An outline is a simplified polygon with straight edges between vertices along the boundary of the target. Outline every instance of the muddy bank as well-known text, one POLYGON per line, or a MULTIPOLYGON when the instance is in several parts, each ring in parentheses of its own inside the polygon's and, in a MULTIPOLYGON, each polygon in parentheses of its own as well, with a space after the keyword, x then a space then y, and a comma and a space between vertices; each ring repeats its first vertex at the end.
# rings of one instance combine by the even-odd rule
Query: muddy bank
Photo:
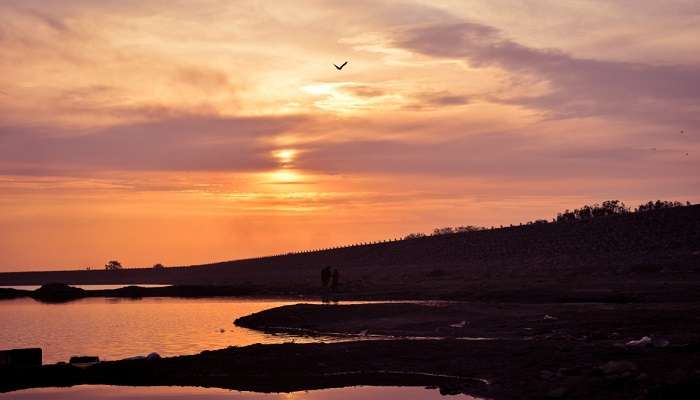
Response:
MULTIPOLYGON (((696 398, 700 393, 700 303, 657 303, 635 304, 585 303, 518 304, 508 303, 434 303, 424 304, 402 303, 343 305, 320 305, 300 304, 274 308, 237 319, 236 325, 271 332, 284 332, 313 335, 324 334, 346 334, 367 339, 374 337, 425 338, 414 342, 413 352, 433 352, 432 343, 449 343, 456 357, 439 365, 450 365, 445 371, 462 374, 472 373, 495 384, 477 393, 496 398, 696 398), (475 357, 466 363, 461 357, 475 357)), ((386 341, 388 347, 395 342, 386 341)))
POLYGON ((0 389, 4 391, 43 386, 67 386, 81 384, 205 386, 266 392, 283 392, 355 385, 384 385, 437 386, 444 393, 465 393, 497 399, 550 397, 576 399, 605 398, 681 398, 682 393, 697 393, 700 388, 699 354, 700 343, 694 342, 681 347, 626 349, 607 344, 552 339, 544 341, 509 340, 469 342, 459 340, 385 341, 367 341, 329 344, 303 344, 257 345, 206 352, 197 355, 161 359, 106 362, 82 369, 67 365, 57 365, 23 369, 3 370, 0 376, 0 389))
POLYGON ((0 300, 27 297, 43 302, 54 303, 66 302, 84 298, 95 297, 130 298, 135 299, 149 297, 173 297, 194 298, 217 297, 250 297, 257 296, 259 292, 254 287, 199 285, 189 285, 154 287, 126 286, 122 288, 88 290, 63 284, 49 284, 35 290, 27 290, 0 288, 0 300))
POLYGON ((603 342, 613 345, 619 345, 646 336, 663 338, 675 344, 694 342, 700 340, 700 303, 657 303, 635 304, 583 303, 552 303, 534 304, 433 302, 424 304, 404 303, 385 303, 342 305, 323 305, 301 304, 277 307, 237 319, 234 324, 244 327, 269 332, 285 332, 299 334, 348 334, 360 336, 385 335, 400 337, 452 337, 537 340, 562 339, 587 342, 603 342))

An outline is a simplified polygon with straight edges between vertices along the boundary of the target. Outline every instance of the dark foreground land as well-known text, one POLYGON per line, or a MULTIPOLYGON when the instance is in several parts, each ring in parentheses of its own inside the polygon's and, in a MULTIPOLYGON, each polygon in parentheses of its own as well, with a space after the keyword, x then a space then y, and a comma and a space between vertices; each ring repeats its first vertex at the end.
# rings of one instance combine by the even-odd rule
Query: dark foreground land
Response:
POLYGON ((273 333, 293 333, 309 335, 356 335, 361 338, 377 336, 439 338, 485 338, 495 340, 523 340, 527 341, 560 340, 591 343, 622 344, 647 336, 668 342, 669 347, 700 341, 700 303, 651 303, 639 304, 581 303, 547 303, 537 304, 440 302, 436 303, 379 303, 344 305, 323 305, 299 304, 270 309, 237 319, 235 325, 273 333))
POLYGON ((517 304, 451 303, 412 304, 390 303, 350 305, 299 305, 280 307, 241 318, 235 324, 255 329, 313 334, 348 334, 360 336, 363 340, 342 343, 259 345, 204 352, 198 355, 151 360, 130 360, 105 362, 86 368, 58 365, 0 371, 0 391, 34 387, 86 384, 207 386, 266 392, 281 392, 358 385, 436 386, 445 394, 463 393, 495 399, 529 398, 606 399, 696 399, 700 391, 700 303, 611 304, 517 304), (646 336, 650 339, 637 344, 629 342, 646 336))
POLYGON ((541 224, 357 246, 192 267, 114 271, 82 271, 0 274, 0 285, 60 283, 83 284, 157 283, 175 285, 163 288, 128 287, 111 291, 88 291, 55 284, 36 291, 0 290, 0 298, 31 296, 40 301, 64 301, 93 296, 128 297, 169 296, 302 296, 312 298, 359 299, 460 300, 425 304, 295 305, 265 311, 238 319, 235 324, 253 329, 308 335, 336 334, 359 340, 344 343, 259 345, 204 352, 198 355, 160 359, 105 362, 86 368, 61 365, 0 370, 0 391, 33 387, 87 384, 152 385, 195 385, 267 392, 302 390, 355 385, 411 385, 439 387, 445 393, 464 393, 496 399, 530 398, 597 399, 700 399, 700 205, 601 218, 574 223, 541 224), (319 271, 328 265, 341 271, 340 287, 333 294, 321 289, 319 271))

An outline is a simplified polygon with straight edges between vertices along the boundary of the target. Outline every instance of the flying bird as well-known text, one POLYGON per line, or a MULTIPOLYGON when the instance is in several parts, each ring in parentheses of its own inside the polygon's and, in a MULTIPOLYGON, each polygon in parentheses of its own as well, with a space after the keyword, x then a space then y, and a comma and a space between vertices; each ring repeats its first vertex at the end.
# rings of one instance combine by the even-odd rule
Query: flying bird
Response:
POLYGON ((333 64, 334 66, 337 70, 342 70, 344 66, 349 62, 347 61, 346 61, 341 65, 339 66, 335 64, 333 64))

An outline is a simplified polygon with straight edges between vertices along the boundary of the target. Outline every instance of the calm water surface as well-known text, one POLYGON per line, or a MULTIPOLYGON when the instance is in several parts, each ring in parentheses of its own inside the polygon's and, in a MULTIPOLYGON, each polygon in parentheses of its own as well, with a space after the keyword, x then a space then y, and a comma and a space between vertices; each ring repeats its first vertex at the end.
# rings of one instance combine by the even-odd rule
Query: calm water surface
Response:
MULTIPOLYGON (((119 284, 116 285, 71 285, 71 286, 88 290, 105 290, 118 289, 129 285, 119 284)), ((6 288, 24 290, 28 290, 32 291, 40 288, 40 285, 19 285, 17 286, 0 286, 0 288, 6 288)), ((138 284, 137 286, 146 288, 159 287, 165 287, 170 285, 146 284, 138 284)))
POLYGON ((0 400, 67 400, 71 399, 122 400, 133 400, 146 398, 164 400, 183 400, 187 399, 202 400, 269 400, 284 399, 307 400, 359 400, 382 399, 430 400, 435 399, 445 400, 453 398, 463 400, 476 400, 476 398, 464 395, 444 397, 436 390, 413 387, 374 387, 366 386, 287 393, 278 393, 270 394, 232 391, 223 389, 184 387, 128 387, 112 386, 85 385, 68 388, 56 388, 24 390, 0 395, 0 400))
POLYGON ((0 349, 39 347, 43 349, 44 364, 66 361, 73 355, 95 355, 104 360, 113 360, 156 352, 163 356, 194 354, 207 350, 258 343, 279 343, 294 340, 298 342, 328 340, 332 338, 293 338, 282 335, 272 335, 234 326, 233 319, 266 309, 301 302, 297 300, 248 300, 221 298, 209 299, 147 298, 138 300, 105 298, 88 298, 61 304, 45 304, 26 298, 0 301, 0 349))

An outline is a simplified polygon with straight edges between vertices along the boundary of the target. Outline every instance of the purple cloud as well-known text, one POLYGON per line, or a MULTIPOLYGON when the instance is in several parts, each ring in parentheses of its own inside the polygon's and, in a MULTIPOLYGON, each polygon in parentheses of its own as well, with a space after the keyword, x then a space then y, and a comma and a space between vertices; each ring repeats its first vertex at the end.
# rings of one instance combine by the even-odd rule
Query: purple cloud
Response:
POLYGON ((8 173, 22 169, 28 172, 40 167, 41 171, 80 168, 122 170, 258 170, 274 167, 276 163, 270 156, 270 148, 260 143, 260 139, 282 133, 302 123, 303 117, 276 117, 234 118, 207 116, 181 116, 143 123, 122 125, 80 135, 52 128, 21 127, 0 127, 0 172, 8 173))
POLYGON ((664 114, 671 113, 678 119, 688 122, 700 122, 695 105, 700 101, 700 65, 658 65, 577 58, 558 50, 530 48, 503 37, 496 28, 469 22, 439 24, 403 30, 395 38, 395 45, 434 57, 465 58, 473 66, 496 66, 515 73, 531 75, 551 84, 552 92, 540 96, 509 98, 492 98, 491 100, 520 104, 552 111, 558 116, 587 116, 591 115, 632 116, 636 118, 664 118, 664 114))
POLYGON ((643 172, 647 177, 666 176, 673 170, 680 174, 684 167, 681 163, 663 163, 664 169, 660 169, 654 153, 648 150, 628 145, 604 151, 593 145, 583 145, 578 148, 571 149, 558 142, 553 143, 512 132, 501 132, 470 135, 434 143, 392 140, 370 140, 312 144, 305 146, 297 164, 302 170, 345 173, 409 175, 416 174, 439 177, 449 177, 538 180, 580 178, 627 178, 643 172))

